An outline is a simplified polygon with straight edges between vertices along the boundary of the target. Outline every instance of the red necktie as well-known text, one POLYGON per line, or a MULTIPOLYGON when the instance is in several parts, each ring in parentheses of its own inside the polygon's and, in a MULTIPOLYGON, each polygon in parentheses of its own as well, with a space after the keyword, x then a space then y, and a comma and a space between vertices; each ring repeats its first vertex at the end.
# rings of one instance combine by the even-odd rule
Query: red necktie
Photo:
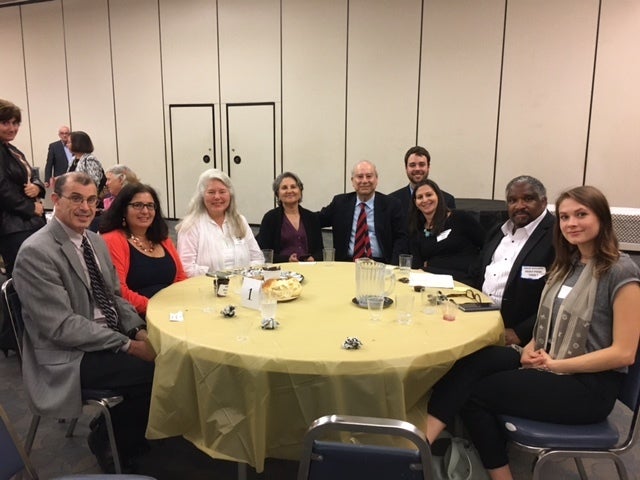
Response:
POLYGON ((353 260, 363 257, 371 258, 371 246, 368 232, 367 217, 365 209, 365 203, 360 204, 361 209, 357 220, 353 260))

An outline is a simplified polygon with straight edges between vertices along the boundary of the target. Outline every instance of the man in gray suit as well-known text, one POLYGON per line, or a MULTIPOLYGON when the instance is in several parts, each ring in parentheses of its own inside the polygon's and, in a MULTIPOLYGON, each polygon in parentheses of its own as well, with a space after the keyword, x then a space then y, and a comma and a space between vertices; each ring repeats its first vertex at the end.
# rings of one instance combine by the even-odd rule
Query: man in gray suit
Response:
POLYGON ((58 135, 60 140, 53 142, 49 145, 45 169, 45 185, 47 188, 51 186, 51 179, 62 175, 68 171, 68 168, 72 161, 73 156, 66 143, 69 141, 70 129, 67 125, 62 125, 58 130, 58 135))
MULTIPOLYGON (((112 409, 112 417, 119 450, 124 465, 138 456, 146 447, 144 436, 147 420, 155 354, 146 340, 145 324, 132 306, 121 297, 119 281, 104 241, 97 235, 87 229, 94 217, 98 200, 96 185, 85 173, 73 172, 57 178, 52 196, 55 207, 53 220, 24 242, 17 256, 14 271, 15 288, 22 302, 25 331, 23 341, 23 379, 29 402, 34 413, 62 418, 77 418, 81 412, 81 388, 118 390, 125 398, 124 402, 112 409)), ((88 443, 103 470, 109 471, 114 469, 102 419, 96 419, 88 443)))

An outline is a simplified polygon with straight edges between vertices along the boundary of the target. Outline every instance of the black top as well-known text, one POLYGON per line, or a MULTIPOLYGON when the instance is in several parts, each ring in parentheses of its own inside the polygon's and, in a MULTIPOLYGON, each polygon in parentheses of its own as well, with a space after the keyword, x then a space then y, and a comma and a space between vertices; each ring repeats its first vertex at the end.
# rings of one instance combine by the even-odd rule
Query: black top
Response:
MULTIPOLYGON (((281 206, 267 212, 263 217, 256 240, 262 249, 274 249, 274 262, 288 262, 289 255, 281 253, 283 248, 281 234, 284 215, 284 210, 281 206)), ((300 220, 306 233, 307 243, 307 248, 305 253, 312 255, 316 261, 322 260, 323 241, 321 229, 317 214, 299 206, 300 220)))
POLYGON ((445 222, 444 227, 440 234, 434 234, 427 237, 422 229, 412 233, 410 239, 410 251, 413 256, 413 268, 420 268, 431 273, 452 275, 455 280, 468 284, 473 283, 469 273, 470 266, 476 261, 484 242, 485 233, 483 229, 473 216, 465 212, 453 210, 445 222), (423 267, 426 260, 427 268, 423 267))
MULTIPOLYGON (((148 298, 150 298, 159 291, 173 283, 176 275, 176 266, 172 257, 164 251, 164 256, 159 258, 151 257, 147 256, 130 244, 130 265, 126 280, 129 289, 148 298)), ((164 249, 160 244, 155 247, 164 249)))

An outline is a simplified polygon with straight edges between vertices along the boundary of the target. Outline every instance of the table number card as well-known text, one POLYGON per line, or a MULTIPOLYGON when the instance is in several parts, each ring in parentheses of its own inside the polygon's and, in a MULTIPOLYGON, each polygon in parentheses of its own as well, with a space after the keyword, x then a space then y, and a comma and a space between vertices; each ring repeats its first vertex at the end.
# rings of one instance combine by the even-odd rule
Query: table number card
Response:
POLYGON ((244 307, 256 310, 260 310, 260 295, 262 283, 262 280, 244 277, 240 293, 241 299, 241 305, 244 307))

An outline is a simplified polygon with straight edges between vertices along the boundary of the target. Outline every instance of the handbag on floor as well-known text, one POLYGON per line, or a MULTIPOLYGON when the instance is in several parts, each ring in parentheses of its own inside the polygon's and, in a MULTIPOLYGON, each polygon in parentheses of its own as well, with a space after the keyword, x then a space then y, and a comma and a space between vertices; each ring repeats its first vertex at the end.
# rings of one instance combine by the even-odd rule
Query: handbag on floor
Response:
POLYGON ((449 444, 443 456, 432 454, 434 475, 437 480, 489 480, 489 476, 480 459, 478 452, 469 440, 459 437, 452 437, 446 430, 436 441, 448 441, 449 444))

